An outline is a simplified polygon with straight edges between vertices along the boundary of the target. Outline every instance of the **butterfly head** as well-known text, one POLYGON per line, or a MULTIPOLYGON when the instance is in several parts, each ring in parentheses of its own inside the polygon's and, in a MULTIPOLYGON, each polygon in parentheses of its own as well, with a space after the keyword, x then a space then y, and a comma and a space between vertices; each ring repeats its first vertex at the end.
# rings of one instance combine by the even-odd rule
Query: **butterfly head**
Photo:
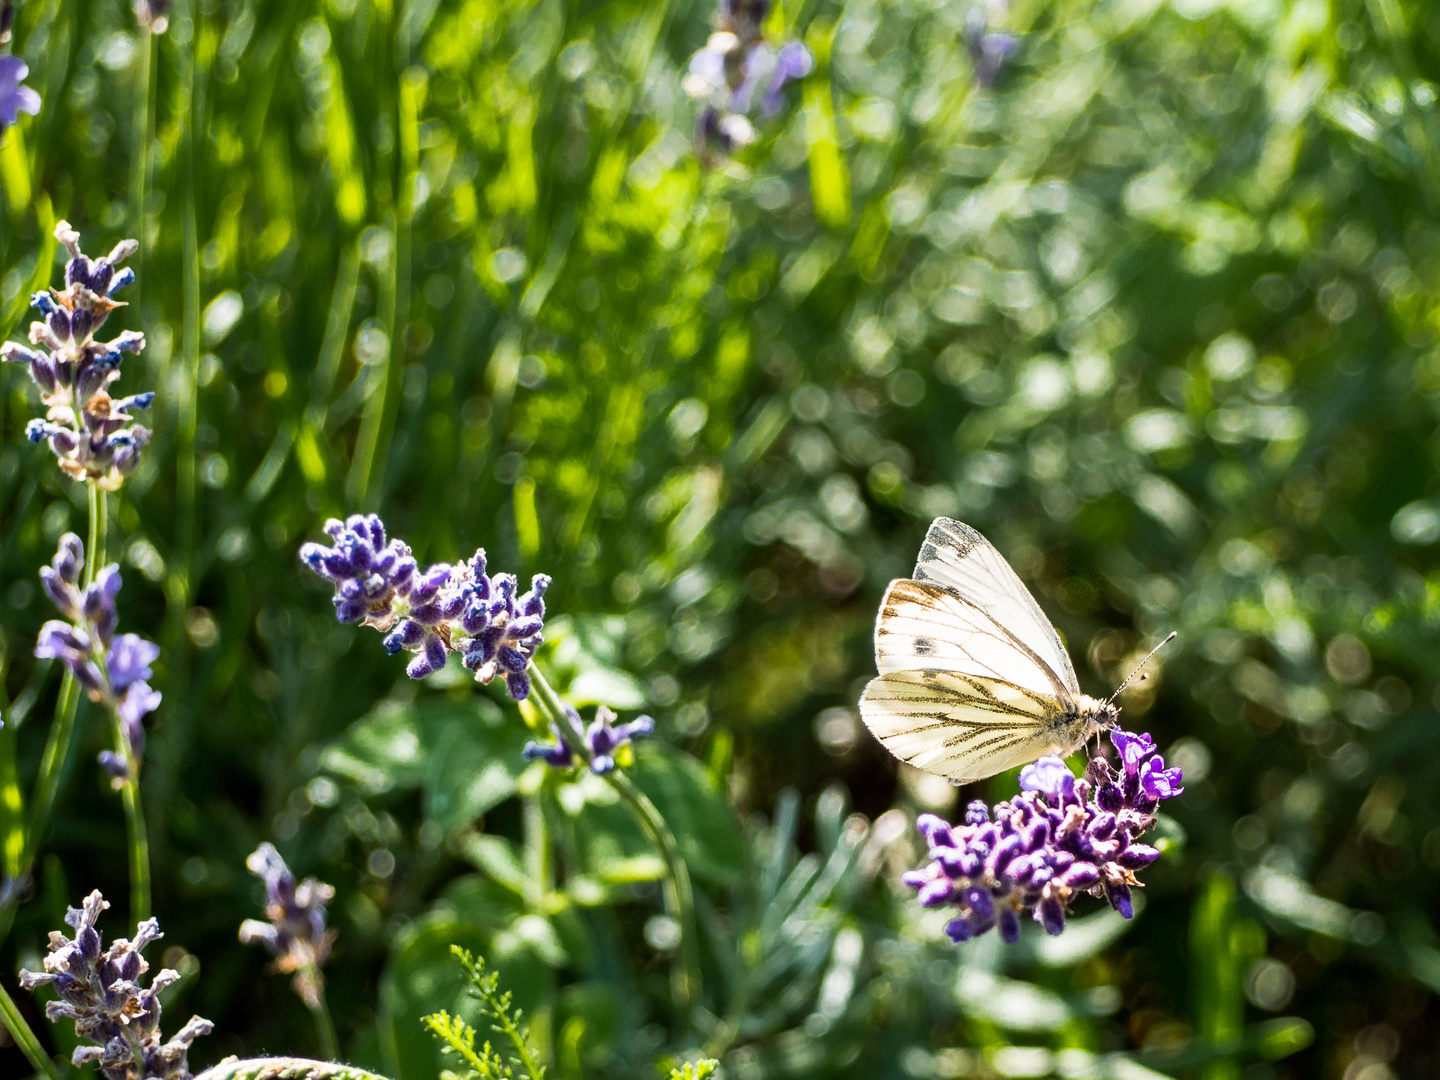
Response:
POLYGON ((1083 739, 1088 739, 1117 725, 1120 710, 1113 700, 1100 700, 1082 695, 1077 700, 1078 718, 1084 722, 1083 739))

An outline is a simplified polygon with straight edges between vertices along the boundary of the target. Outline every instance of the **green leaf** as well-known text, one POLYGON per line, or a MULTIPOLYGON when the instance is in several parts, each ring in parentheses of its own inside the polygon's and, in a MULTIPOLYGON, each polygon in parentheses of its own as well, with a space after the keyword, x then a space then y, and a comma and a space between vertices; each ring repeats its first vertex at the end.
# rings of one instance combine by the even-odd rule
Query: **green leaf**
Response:
POLYGON ((403 705, 387 704, 352 724, 345 734, 325 749, 320 756, 320 769, 352 782, 370 794, 421 788, 425 815, 452 836, 468 827, 479 817, 515 794, 518 777, 527 765, 522 751, 531 734, 515 714, 504 714, 492 701, 472 695, 461 701, 446 698, 427 698, 403 705))
POLYGON ((659 742, 642 742, 637 745, 635 765, 628 772, 635 784, 654 802, 675 836, 691 872, 698 877, 720 882, 732 880, 740 871, 744 858, 744 848, 740 826, 727 799, 712 783, 710 775, 702 764, 690 755, 659 742))

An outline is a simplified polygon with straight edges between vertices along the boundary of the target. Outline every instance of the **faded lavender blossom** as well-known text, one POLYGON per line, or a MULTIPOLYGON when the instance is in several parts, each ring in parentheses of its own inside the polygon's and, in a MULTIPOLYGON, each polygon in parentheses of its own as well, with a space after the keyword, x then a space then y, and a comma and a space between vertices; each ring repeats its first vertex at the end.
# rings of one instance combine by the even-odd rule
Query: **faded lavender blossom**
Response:
POLYGON ((1004 0, 991 0, 971 8, 966 19, 964 38, 972 59, 974 82, 985 90, 992 87, 1007 61, 1018 48, 1018 40, 1012 35, 990 29, 992 22, 1004 14, 1007 6, 1004 0))
POLYGON ((789 41, 777 49, 764 39, 761 28, 770 7, 768 0, 721 0, 716 31, 692 58, 683 85, 687 94, 703 104, 697 123, 697 141, 703 153, 715 151, 727 155, 755 140, 756 134, 751 118, 758 111, 763 118, 774 115, 783 105, 783 89, 789 81, 804 77, 812 70, 814 61, 809 49, 800 41, 789 41))
POLYGON ((916 824, 929 845, 930 864, 903 877, 924 907, 955 906, 960 912, 944 928, 953 941, 961 943, 998 925, 1002 939, 1013 944, 1020 936, 1020 913, 1029 910, 1051 935, 1062 933, 1069 901, 1080 891, 1103 897, 1126 919, 1134 917, 1131 888, 1140 884, 1134 874, 1158 858, 1160 851, 1136 840, 1155 825, 1159 801, 1182 794, 1180 769, 1168 769, 1148 735, 1113 730, 1110 735, 1123 765, 1118 775, 1102 757, 1092 758, 1085 779, 1076 779, 1060 757, 1043 757, 1020 771, 1021 794, 989 810, 981 800, 969 803, 963 825, 952 826, 934 815, 921 815, 916 824))
POLYGON ((0 55, 0 128, 14 127, 20 112, 37 115, 41 106, 41 99, 33 89, 22 84, 28 74, 28 65, 20 58, 11 54, 0 55))
POLYGON ((125 353, 139 353, 145 346, 144 334, 128 330, 106 343, 93 340, 111 311, 123 305, 112 295, 135 279, 132 271, 118 266, 138 248, 135 240, 124 240, 99 261, 87 258, 79 249, 79 234, 63 221, 56 226, 55 235, 71 254, 65 270, 66 288, 59 292, 49 290, 32 295, 32 303, 44 318, 31 324, 29 337, 36 350, 9 341, 0 348, 0 359, 26 364, 48 410, 44 419, 31 420, 26 432, 32 442, 48 441, 62 469, 74 479, 98 483, 104 490, 116 490, 138 464, 140 452, 148 443, 152 432, 132 422, 134 412, 150 407, 155 394, 146 393, 115 399, 106 390, 119 376, 119 366, 125 353))
MULTIPOLYGON (((615 752, 623 745, 634 739, 651 734, 656 726, 654 720, 645 714, 625 724, 615 725, 617 715, 605 705, 599 705, 594 719, 585 732, 585 744, 590 768, 596 775, 602 775, 616 768, 615 752)), ((525 760, 541 760, 556 768, 570 768, 574 763, 574 752, 564 732, 555 724, 551 729, 555 742, 551 744, 529 742, 523 750, 525 760)), ((578 728, 582 721, 577 711, 566 703, 564 707, 574 726, 578 728)))
POLYGON ((47 620, 38 635, 35 656, 61 660, 93 701, 106 705, 118 717, 125 737, 121 751, 102 751, 100 761, 117 789, 138 770, 146 739, 142 719, 160 705, 161 694, 150 687, 151 667, 161 652, 156 645, 133 634, 116 635, 118 619, 115 603, 122 582, 117 564, 100 569, 91 585, 82 589, 80 583, 85 560, 84 547, 79 537, 70 532, 62 536, 51 565, 40 569, 43 589, 66 620, 47 620))
POLYGON ((310 876, 299 884, 276 848, 268 842, 260 845, 246 860, 249 870, 264 881, 267 895, 266 912, 269 921, 246 919, 238 931, 241 942, 263 944, 276 959, 275 970, 294 973, 293 987, 310 1009, 320 1009, 323 992, 323 978, 320 969, 328 957, 336 935, 326 928, 326 906, 334 897, 334 888, 310 876))
POLYGON ((420 679, 442 668, 450 651, 460 653, 463 663, 481 684, 503 675, 509 695, 521 701, 531 690, 526 668, 543 638, 544 594, 552 579, 545 575, 533 576, 530 591, 518 595, 518 580, 511 574, 488 575, 485 552, 480 548, 471 559, 456 565, 438 563, 421 572, 407 544, 387 537, 384 525, 377 515, 355 515, 343 522, 332 518, 324 527, 334 546, 306 543, 299 554, 308 567, 334 584, 336 615, 341 622, 360 622, 384 632, 387 652, 409 651, 415 654, 406 669, 411 678, 420 679))
POLYGON ((173 6, 174 0, 135 0, 133 7, 137 20, 142 27, 155 34, 163 34, 168 27, 168 12, 173 6))
POLYGON ((51 983, 58 998, 45 1005, 48 1020, 73 1019, 76 1037, 91 1044, 78 1047, 71 1058, 75 1066, 94 1063, 105 1080, 191 1080, 186 1057, 193 1040, 212 1031, 212 1023, 195 1015, 169 1042, 161 1044, 159 992, 181 978, 175 970, 161 969, 142 990, 139 979, 149 968, 141 952, 162 935, 155 918, 139 923, 134 940, 118 939, 106 951, 95 924, 101 912, 110 906, 97 889, 84 900, 80 909, 69 908, 65 920, 74 930, 74 939, 52 931, 42 973, 20 970, 20 986, 29 991, 51 983))

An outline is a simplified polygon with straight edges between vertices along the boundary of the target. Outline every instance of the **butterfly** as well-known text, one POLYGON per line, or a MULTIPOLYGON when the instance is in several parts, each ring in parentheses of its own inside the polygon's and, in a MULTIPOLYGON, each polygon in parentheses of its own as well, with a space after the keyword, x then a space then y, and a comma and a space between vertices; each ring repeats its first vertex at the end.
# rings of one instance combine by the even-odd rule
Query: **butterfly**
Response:
POLYGON ((930 526, 911 579, 893 580, 882 599, 874 636, 878 676, 867 685, 860 700, 860 713, 869 730, 900 760, 960 784, 988 777, 1048 754, 1067 755, 1116 722, 1119 710, 1114 701, 1130 680, 1104 702, 1082 694, 1072 662, 1055 629, 1010 565, 984 536, 964 523, 941 517, 930 526))

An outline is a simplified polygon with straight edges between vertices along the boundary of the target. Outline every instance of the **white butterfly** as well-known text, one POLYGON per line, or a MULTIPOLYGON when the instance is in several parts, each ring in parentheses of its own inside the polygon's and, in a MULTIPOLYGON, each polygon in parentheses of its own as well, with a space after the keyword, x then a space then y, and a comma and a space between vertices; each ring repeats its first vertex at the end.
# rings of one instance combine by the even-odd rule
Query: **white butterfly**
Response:
POLYGON ((912 578, 893 581, 885 593, 876 623, 875 646, 878 676, 867 685, 860 702, 861 716, 871 731, 897 758, 959 784, 988 777, 1048 754, 1068 755, 1094 734, 1112 725, 1119 714, 1113 699, 1099 701, 1082 693, 1071 661, 1055 629, 1009 564, 981 534, 961 522, 939 517, 931 524, 912 578))

